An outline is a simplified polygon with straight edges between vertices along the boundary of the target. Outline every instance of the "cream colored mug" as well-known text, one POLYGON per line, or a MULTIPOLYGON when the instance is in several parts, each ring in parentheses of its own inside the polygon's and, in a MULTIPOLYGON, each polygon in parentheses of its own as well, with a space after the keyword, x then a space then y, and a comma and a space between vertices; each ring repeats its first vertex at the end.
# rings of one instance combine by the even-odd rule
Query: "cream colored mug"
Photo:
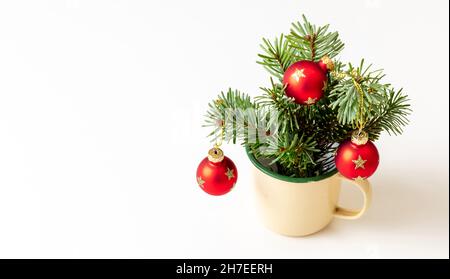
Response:
POLYGON ((257 198, 263 221, 268 228, 278 233, 289 236, 305 236, 319 231, 328 225, 334 217, 349 219, 356 219, 362 216, 370 205, 371 199, 371 187, 368 180, 349 180, 338 173, 334 170, 320 176, 307 178, 294 178, 280 175, 264 167, 247 149, 247 153, 254 166, 255 185, 257 198), (347 180, 358 187, 363 192, 364 204, 360 210, 353 210, 342 208, 338 204, 342 180, 347 180))

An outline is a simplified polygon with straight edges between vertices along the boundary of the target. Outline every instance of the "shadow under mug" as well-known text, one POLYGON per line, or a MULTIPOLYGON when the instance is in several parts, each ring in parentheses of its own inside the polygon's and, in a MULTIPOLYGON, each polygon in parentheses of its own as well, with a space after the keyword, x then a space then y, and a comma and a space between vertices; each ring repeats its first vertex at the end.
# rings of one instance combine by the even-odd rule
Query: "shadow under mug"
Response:
POLYGON ((356 219, 362 216, 369 207, 371 200, 371 186, 368 180, 351 180, 344 177, 334 170, 319 176, 304 178, 295 178, 284 176, 274 172, 261 164, 247 147, 247 154, 254 167, 254 178, 257 201, 263 221, 268 228, 283 235, 292 236, 305 236, 319 231, 328 225, 334 217, 346 219, 356 219), (360 189, 363 194, 364 204, 362 208, 358 210, 352 210, 341 207, 338 204, 342 180, 349 181, 360 189))

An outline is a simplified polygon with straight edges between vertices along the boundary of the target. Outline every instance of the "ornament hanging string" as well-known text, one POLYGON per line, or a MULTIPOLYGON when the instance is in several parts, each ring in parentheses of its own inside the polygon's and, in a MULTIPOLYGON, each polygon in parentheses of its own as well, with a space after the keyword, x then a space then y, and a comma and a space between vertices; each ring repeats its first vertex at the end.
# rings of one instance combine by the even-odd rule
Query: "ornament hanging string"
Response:
POLYGON ((216 142, 214 146, 215 148, 219 148, 222 145, 225 134, 225 124, 223 120, 222 119, 220 131, 220 135, 216 140, 216 142))
POLYGON ((364 93, 362 89, 360 84, 358 83, 354 77, 352 77, 353 81, 355 87, 358 92, 359 96, 358 113, 357 118, 357 122, 356 124, 359 131, 360 132, 362 131, 366 123, 365 115, 364 98, 364 93))
POLYGON ((332 74, 338 79, 342 79, 346 77, 347 76, 351 78, 353 83, 356 90, 359 95, 357 116, 356 127, 357 128, 359 133, 362 131, 366 124, 367 120, 365 116, 365 115, 364 92, 361 86, 360 81, 361 78, 355 69, 350 73, 333 71, 332 74))

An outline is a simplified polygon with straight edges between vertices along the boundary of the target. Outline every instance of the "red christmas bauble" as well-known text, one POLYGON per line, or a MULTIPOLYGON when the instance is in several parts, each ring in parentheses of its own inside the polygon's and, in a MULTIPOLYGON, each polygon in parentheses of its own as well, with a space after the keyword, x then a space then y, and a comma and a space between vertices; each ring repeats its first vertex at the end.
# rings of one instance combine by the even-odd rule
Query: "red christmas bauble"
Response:
POLYGON ((198 185, 207 193, 213 195, 223 195, 229 192, 235 185, 238 175, 237 169, 232 160, 225 156, 223 154, 222 150, 218 148, 213 148, 208 152, 208 156, 201 161, 197 169, 196 176, 198 185))
POLYGON ((293 97, 296 103, 310 105, 315 103, 320 100, 327 85, 327 77, 326 72, 322 70, 318 63, 311 61, 304 60, 293 63, 284 73, 283 82, 286 86, 285 92, 288 97, 293 97))
POLYGON ((365 179, 371 176, 377 169, 379 162, 379 154, 375 145, 370 141, 369 141, 365 132, 357 132, 352 135, 352 139, 348 139, 340 144, 337 150, 335 158, 336 169, 344 176, 350 179, 365 179))

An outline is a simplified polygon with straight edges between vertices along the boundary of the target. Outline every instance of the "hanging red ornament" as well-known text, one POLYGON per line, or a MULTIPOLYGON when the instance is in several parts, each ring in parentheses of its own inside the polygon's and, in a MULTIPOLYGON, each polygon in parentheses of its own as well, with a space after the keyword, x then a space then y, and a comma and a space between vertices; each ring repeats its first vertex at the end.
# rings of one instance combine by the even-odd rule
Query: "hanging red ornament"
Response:
POLYGON ((321 99, 326 88, 327 84, 327 77, 326 72, 322 70, 318 63, 306 60, 295 62, 295 63, 288 67, 284 74, 283 83, 286 87, 285 91, 287 96, 294 98, 296 103, 310 105, 314 104, 321 99))
POLYGON ((326 73, 334 70, 334 63, 326 54, 325 56, 321 58, 321 60, 317 63, 322 70, 326 73))
POLYGON ((379 154, 375 145, 369 140, 366 132, 362 131, 356 131, 352 134, 352 138, 345 141, 340 144, 336 152, 335 161, 336 167, 342 175, 350 179, 365 179, 371 176, 377 169, 379 162, 379 154))
POLYGON ((208 151, 208 156, 201 161, 197 169, 196 177, 198 185, 207 193, 213 195, 223 195, 229 192, 235 185, 238 175, 237 169, 232 160, 225 156, 222 150, 218 147, 214 147, 208 151))

